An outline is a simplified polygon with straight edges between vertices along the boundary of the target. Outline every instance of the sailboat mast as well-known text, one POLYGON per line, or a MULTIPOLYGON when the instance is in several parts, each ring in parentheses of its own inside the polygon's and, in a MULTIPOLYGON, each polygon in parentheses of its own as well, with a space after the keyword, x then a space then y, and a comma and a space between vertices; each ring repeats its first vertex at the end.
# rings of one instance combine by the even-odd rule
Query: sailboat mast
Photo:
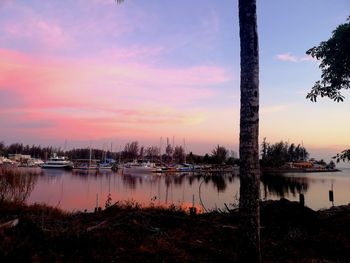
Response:
POLYGON ((90 145, 89 158, 89 167, 88 167, 90 170, 91 165, 92 151, 91 147, 90 145))
POLYGON ((162 137, 160 137, 160 162, 162 165, 162 137))
POLYGON ((174 137, 173 135, 172 148, 172 162, 174 165, 174 154, 175 150, 174 145, 174 137))
POLYGON ((184 141, 184 162, 186 165, 186 146, 185 137, 183 141, 184 141))

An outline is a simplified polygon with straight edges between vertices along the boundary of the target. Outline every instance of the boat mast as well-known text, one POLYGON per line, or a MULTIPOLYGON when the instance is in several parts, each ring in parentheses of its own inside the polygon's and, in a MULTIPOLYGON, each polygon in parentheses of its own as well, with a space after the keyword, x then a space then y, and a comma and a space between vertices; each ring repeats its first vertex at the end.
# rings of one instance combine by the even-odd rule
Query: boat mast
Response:
POLYGON ((175 151, 174 144, 174 137, 173 135, 172 148, 172 162, 174 165, 174 155, 175 151))
POLYGON ((90 169, 91 165, 92 151, 91 145, 90 147, 89 156, 89 164, 88 169, 90 169))
POLYGON ((184 162, 186 165, 186 147, 185 138, 183 139, 184 145, 184 162))
POLYGON ((160 162, 162 166, 162 137, 160 137, 160 162))

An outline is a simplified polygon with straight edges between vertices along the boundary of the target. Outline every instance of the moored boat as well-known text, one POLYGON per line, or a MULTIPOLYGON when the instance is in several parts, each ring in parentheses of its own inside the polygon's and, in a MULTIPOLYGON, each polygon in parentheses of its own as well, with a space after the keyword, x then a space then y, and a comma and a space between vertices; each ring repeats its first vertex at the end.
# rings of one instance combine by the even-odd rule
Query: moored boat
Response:
POLYGON ((41 168, 46 169, 72 169, 73 167, 73 163, 63 156, 57 156, 55 153, 53 157, 52 157, 43 164, 42 163, 41 168))
POLYGON ((105 163, 100 163, 98 167, 99 170, 112 170, 113 168, 113 167, 112 163, 104 162, 105 163))
POLYGON ((99 166, 99 160, 95 159, 78 159, 74 160, 74 169, 83 170, 98 170, 99 166))
POLYGON ((150 173, 152 172, 154 168, 154 164, 152 163, 128 163, 123 166, 123 173, 130 174, 150 173))

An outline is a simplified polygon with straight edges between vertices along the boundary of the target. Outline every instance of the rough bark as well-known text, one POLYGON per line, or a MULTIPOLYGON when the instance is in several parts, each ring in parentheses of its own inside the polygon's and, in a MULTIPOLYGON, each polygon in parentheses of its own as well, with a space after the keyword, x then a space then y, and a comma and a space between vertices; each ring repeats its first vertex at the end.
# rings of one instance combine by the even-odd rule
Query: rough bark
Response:
POLYGON ((260 190, 259 143, 258 145, 259 125, 259 64, 258 41, 256 9, 256 0, 239 0, 239 18, 240 32, 241 54, 241 84, 240 82, 241 96, 240 125, 240 145, 239 149, 240 155, 240 202, 239 206, 240 210, 240 223, 242 239, 242 247, 240 250, 240 261, 245 262, 261 262, 260 243, 260 214, 259 210, 260 190))

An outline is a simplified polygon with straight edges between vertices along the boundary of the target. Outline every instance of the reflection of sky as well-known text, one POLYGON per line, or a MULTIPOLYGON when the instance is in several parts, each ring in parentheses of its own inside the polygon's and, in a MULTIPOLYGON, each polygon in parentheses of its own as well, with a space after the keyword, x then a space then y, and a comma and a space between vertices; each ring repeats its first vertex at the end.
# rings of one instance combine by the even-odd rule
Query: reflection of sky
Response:
MULTIPOLYGON (((233 203, 238 204, 239 192, 239 179, 231 175, 225 175, 222 181, 210 177, 183 175, 160 175, 156 174, 140 175, 125 175, 110 172, 82 174, 69 171, 51 170, 45 170, 44 175, 40 177, 28 201, 30 203, 36 202, 45 203, 71 211, 88 209, 90 212, 95 207, 97 201, 99 206, 104 207, 109 192, 111 193, 112 203, 118 201, 132 200, 145 205, 152 203, 156 205, 191 205, 194 196, 195 205, 199 207, 203 203, 206 209, 225 208, 224 204, 229 205, 233 203), (199 188, 201 193, 199 197, 199 188)), ((278 199, 282 197, 279 191, 275 192, 282 185, 285 192, 283 194, 285 198, 295 201, 299 199, 299 188, 295 188, 298 182, 305 186, 303 192, 305 196, 305 204, 314 209, 320 209, 331 205, 328 199, 328 193, 333 182, 335 201, 336 205, 346 204, 350 202, 350 196, 348 190, 350 186, 350 170, 338 173, 298 174, 286 176, 285 180, 277 181, 277 187, 275 182, 262 181, 268 185, 261 184, 261 195, 264 200, 265 189, 267 189, 267 199, 278 199)))

